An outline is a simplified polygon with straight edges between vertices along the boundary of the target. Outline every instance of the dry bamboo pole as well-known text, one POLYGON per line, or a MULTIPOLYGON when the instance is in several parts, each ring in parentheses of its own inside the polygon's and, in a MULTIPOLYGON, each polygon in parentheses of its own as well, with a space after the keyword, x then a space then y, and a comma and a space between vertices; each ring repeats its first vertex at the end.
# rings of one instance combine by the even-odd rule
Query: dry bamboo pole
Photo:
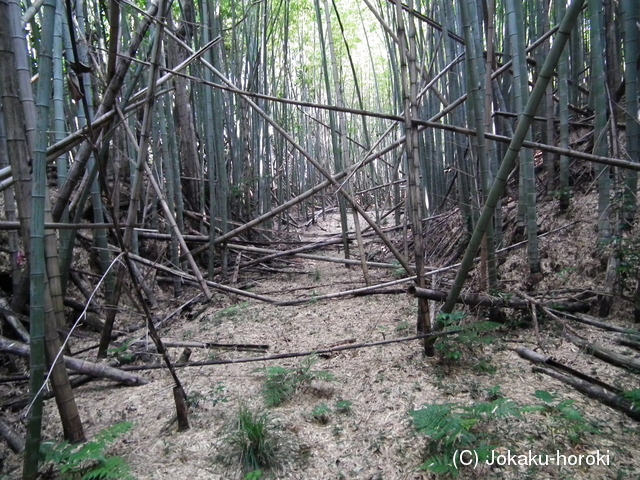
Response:
MULTIPOLYGON (((158 270, 192 281, 197 282, 196 277, 180 270, 168 267, 141 257, 129 252, 128 257, 132 260, 151 267, 158 270)), ((278 301, 267 297, 231 287, 211 281, 206 280, 207 285, 223 292, 254 299, 268 303, 275 303, 278 301)), ((114 247, 114 251, 119 251, 119 250, 114 247)))
POLYGON ((0 297, 0 307, 3 311, 2 310, 2 315, 7 322, 14 330, 25 343, 29 343, 30 339, 30 334, 21 323, 20 319, 10 313, 10 307, 5 299, 0 297))
POLYGON ((23 453, 25 446, 25 442, 21 435, 16 432, 4 421, 0 418, 0 435, 7 441, 7 445, 16 453, 23 453))
MULTIPOLYGON (((452 330, 444 331, 386 340, 375 342, 346 345, 330 348, 318 349, 309 351, 285 353, 260 357, 252 357, 236 359, 212 360, 178 363, 174 366, 181 368, 184 367, 207 366, 261 362, 280 359, 301 357, 315 355, 329 354, 344 351, 407 342, 423 339, 427 337, 439 337, 457 334, 463 331, 463 329, 452 330)), ((124 366, 121 370, 132 371, 148 370, 164 368, 164 366, 156 364, 154 365, 124 366)))
POLYGON ((640 413, 632 402, 621 396, 608 391, 602 387, 593 383, 564 374, 552 369, 541 367, 533 367, 532 371, 546 374, 562 382, 570 385, 582 393, 598 400, 612 408, 620 411, 631 418, 640 421, 640 413))
MULTIPOLYGON (((354 265, 362 265, 361 260, 339 258, 337 257, 330 257, 319 255, 300 253, 296 253, 297 250, 308 250, 310 246, 301 247, 297 249, 282 251, 230 244, 229 248, 233 250, 246 251, 250 252, 268 254, 267 256, 252 260, 240 266, 240 268, 246 268, 276 258, 286 256, 292 256, 311 260, 324 261, 330 263, 338 263, 354 265)), ((397 265, 379 262, 366 262, 367 267, 395 269, 397 265)), ((338 241, 330 243, 339 243, 338 241)))
POLYGON ((565 331, 563 335, 567 340, 583 349, 588 353, 615 366, 632 369, 640 372, 640 360, 628 355, 620 354, 595 343, 592 343, 567 331, 565 331))
MULTIPOLYGON (((107 378, 129 386, 143 385, 149 382, 146 378, 133 375, 118 369, 102 364, 94 363, 66 356, 63 356, 64 363, 68 368, 77 372, 96 377, 107 378)), ((0 336, 0 350, 27 358, 30 354, 30 347, 26 344, 12 340, 0 336)))

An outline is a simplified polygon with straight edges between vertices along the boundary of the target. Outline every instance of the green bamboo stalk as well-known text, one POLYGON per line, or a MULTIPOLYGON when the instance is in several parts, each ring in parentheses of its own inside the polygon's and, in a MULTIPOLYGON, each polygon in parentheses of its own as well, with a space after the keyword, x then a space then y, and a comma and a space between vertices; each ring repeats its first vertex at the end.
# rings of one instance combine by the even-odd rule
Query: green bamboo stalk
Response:
MULTIPOLYGON (((638 115, 639 107, 638 96, 640 92, 638 73, 638 56, 640 52, 638 45, 639 35, 637 25, 640 20, 640 7, 637 1, 631 0, 625 0, 621 3, 624 21, 625 83, 625 114, 627 153, 631 161, 640 163, 640 128, 638 115)), ((627 172, 626 177, 624 199, 623 228, 630 229, 634 221, 637 208, 637 192, 638 176, 636 172, 627 172)))
MULTIPOLYGON (((320 7, 320 0, 314 0, 318 32, 321 40, 320 45, 322 56, 322 67, 328 104, 333 104, 333 91, 331 85, 331 79, 329 71, 329 62, 335 66, 335 56, 331 29, 329 24, 327 25, 326 42, 329 46, 329 54, 327 54, 323 30, 322 17, 320 7)), ((335 171, 344 171, 345 163, 343 158, 345 145, 343 135, 337 132, 344 132, 342 116, 339 125, 336 119, 336 113, 330 110, 329 115, 330 134, 332 143, 335 171)), ((339 195, 338 200, 341 224, 345 260, 350 258, 348 235, 348 225, 346 203, 343 197, 339 195)), ((333 88, 336 95, 340 94, 335 69, 332 69, 334 84, 333 88)), ((330 15, 329 11, 326 15, 330 15)))
POLYGON ((542 67, 537 81, 530 96, 507 152, 498 171, 484 207, 461 263, 446 301, 441 310, 445 313, 451 313, 460 294, 487 227, 491 220, 496 205, 506 185, 508 177, 515 167, 520 149, 535 115, 539 103, 546 90, 547 85, 553 76, 555 68, 583 7, 584 0, 573 0, 561 22, 551 50, 542 67))
MULTIPOLYGON (((526 149, 520 152, 520 193, 518 209, 518 222, 521 227, 526 226, 529 268, 531 274, 537 274, 541 271, 537 237, 537 218, 535 181, 533 151, 526 149)), ((516 112, 519 114, 523 111, 529 88, 526 53, 524 35, 524 20, 521 1, 516 0, 507 0, 508 10, 508 18, 513 55, 516 112)), ((531 132, 527 129, 525 140, 531 140, 531 132)), ((518 120, 522 122, 522 116, 518 120)))
MULTIPOLYGON (((594 115, 594 141, 593 154, 603 156, 607 155, 609 151, 609 146, 607 128, 607 118, 608 102, 606 90, 605 62, 605 54, 603 38, 604 29, 603 22, 602 2, 598 0, 589 0, 591 51, 591 84, 590 91, 593 99, 594 115)), ((601 251, 608 245, 611 237, 610 219, 611 167, 604 165, 596 165, 595 169, 597 177, 598 187, 598 246, 601 251)))
MULTIPOLYGON (((561 55, 558 65, 558 104, 559 126, 559 143, 561 148, 569 149, 569 49, 564 49, 561 55)), ((560 155, 559 170, 559 192, 558 190, 560 212, 565 211, 569 208, 571 196, 569 181, 569 157, 565 155, 560 155)), ((566 11, 566 4, 563 2, 556 2, 556 18, 563 18, 566 11)))

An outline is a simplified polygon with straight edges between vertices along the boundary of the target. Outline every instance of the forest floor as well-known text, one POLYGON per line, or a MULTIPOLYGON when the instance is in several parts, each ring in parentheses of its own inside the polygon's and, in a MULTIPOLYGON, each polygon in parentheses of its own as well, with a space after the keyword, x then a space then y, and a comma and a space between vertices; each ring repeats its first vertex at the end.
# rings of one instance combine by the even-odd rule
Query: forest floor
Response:
MULTIPOLYGON (((109 453, 125 457, 137 479, 361 479, 376 480, 444 478, 419 468, 432 455, 451 455, 456 448, 476 448, 483 444, 495 446, 495 455, 566 455, 570 462, 582 456, 582 466, 535 465, 536 458, 521 465, 462 467, 458 478, 553 479, 640 479, 640 447, 637 422, 543 374, 532 373, 531 364, 514 353, 515 346, 524 345, 626 390, 640 387, 637 377, 591 357, 562 338, 563 325, 554 320, 539 318, 538 334, 522 312, 508 311, 509 322, 481 339, 439 339, 444 347, 434 359, 423 356, 420 341, 395 343, 307 357, 181 368, 177 371, 189 400, 191 429, 178 433, 170 374, 161 369, 138 372, 151 382, 139 387, 114 386, 111 381, 97 380, 77 389, 76 397, 88 438, 118 422, 130 421, 134 427, 114 444, 109 453), (246 476, 230 443, 241 406, 255 412, 268 412, 277 467, 272 471, 246 476), (308 366, 306 382, 279 406, 265 407, 265 367, 283 367, 292 371, 308 366), (439 404, 455 404, 452 415, 436 430, 444 436, 439 442, 417 430, 411 411, 439 404), (330 372, 332 378, 313 378, 312 371, 330 372), (513 415, 500 418, 498 414, 509 407, 513 415)), ((269 345, 267 353, 193 348, 192 361, 240 359, 368 343, 415 335, 416 299, 406 294, 362 295, 283 306, 217 293, 204 310, 176 318, 159 332, 164 340, 269 345)), ((575 200, 569 212, 561 216, 541 208, 541 230, 547 231, 579 220, 567 229, 541 240, 545 277, 536 289, 597 288, 603 276, 599 262, 592 259, 594 199, 586 196, 575 200), (583 228, 585 241, 566 244, 566 239, 579 237, 583 228)), ((277 299, 309 298, 364 286, 361 267, 345 268, 342 264, 296 258, 269 271, 240 271, 239 283, 251 284, 250 292, 277 299)), ((502 268, 505 290, 524 289, 525 250, 511 252, 502 268)), ((301 242, 323 239, 339 230, 338 217, 334 213, 299 233, 301 242)), ((62 437, 54 401, 46 402, 43 435, 51 440, 62 437)), ((609 345, 611 335, 586 325, 566 323, 581 335, 609 345)), ((174 309, 198 293, 190 286, 179 300, 166 296, 156 314, 174 309)), ((19 478, 19 457, 6 451, 3 478, 19 478)), ((626 307, 617 305, 608 322, 634 329, 626 307)), ((374 285, 398 278, 397 269, 370 269, 374 285)), ((2 385, 0 398, 8 398, 24 387, 2 385)), ((329 246, 316 254, 337 257, 341 252, 329 246)), ((468 324, 481 321, 471 312, 461 323, 468 324)), ((177 360, 183 348, 169 348, 172 359, 177 360)), ((145 361, 160 362, 152 353, 145 361)))

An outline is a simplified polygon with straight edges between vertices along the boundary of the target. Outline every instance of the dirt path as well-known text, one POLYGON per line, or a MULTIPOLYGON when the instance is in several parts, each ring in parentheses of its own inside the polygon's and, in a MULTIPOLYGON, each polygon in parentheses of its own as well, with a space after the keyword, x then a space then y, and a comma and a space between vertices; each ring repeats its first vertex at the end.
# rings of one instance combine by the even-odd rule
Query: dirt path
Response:
MULTIPOLYGON (((601 434, 587 434, 577 446, 563 440, 562 434, 551 431, 558 425, 543 417, 492 424, 489 429, 505 440, 500 448, 551 449, 554 444, 561 452, 615 451, 615 467, 524 469, 465 471, 461 478, 559 478, 586 479, 639 478, 640 456, 630 439, 637 439, 637 427, 620 414, 592 402, 547 378, 531 374, 530 365, 518 357, 511 349, 531 340, 531 331, 514 329, 460 365, 443 366, 435 359, 424 358, 417 341, 336 353, 318 358, 313 368, 332 373, 334 381, 316 381, 279 407, 267 409, 291 448, 281 470, 270 478, 289 479, 430 479, 432 474, 420 471, 427 439, 414 429, 409 412, 426 404, 449 402, 467 405, 487 400, 489 389, 499 387, 502 394, 523 404, 532 404, 534 391, 547 388, 574 400, 583 414, 600 422, 601 434), (327 406, 326 422, 314 419, 312 412, 323 405, 327 406), (484 372, 475 370, 480 358, 487 358, 492 367, 484 372)), ((256 411, 264 410, 264 371, 257 370, 264 366, 297 367, 301 360, 296 358, 275 361, 185 368, 178 371, 192 405, 190 431, 176 433, 171 377, 162 369, 143 373, 154 381, 136 388, 114 387, 112 383, 97 381, 80 388, 77 397, 88 436, 123 420, 134 422, 134 429, 118 442, 113 453, 125 455, 138 479, 223 479, 244 478, 238 467, 220 462, 229 428, 241 405, 256 411)), ((309 351, 354 342, 361 343, 412 335, 415 331, 415 300, 406 295, 382 295, 354 297, 282 307, 219 294, 205 311, 193 319, 179 319, 161 332, 164 339, 269 345, 268 354, 309 351)), ((252 292, 275 298, 307 297, 352 289, 363 285, 361 270, 327 262, 291 259, 291 273, 241 273, 241 282, 253 281, 252 292)), ((192 360, 247 358, 260 353, 194 349, 192 360)), ((332 216, 304 234, 305 240, 318 239, 335 230, 337 218, 332 216)), ((49 401, 46 408, 45 435, 56 438, 60 435, 54 404, 49 401)), ((392 270, 371 270, 375 283, 393 280, 392 270)), ((558 355, 575 365, 579 353, 567 346, 558 355)), ((182 349, 172 348, 172 358, 177 359, 182 349)), ((543 331, 545 341, 553 342, 551 333, 543 331)), ((337 257, 338 251, 327 249, 324 254, 337 257)))

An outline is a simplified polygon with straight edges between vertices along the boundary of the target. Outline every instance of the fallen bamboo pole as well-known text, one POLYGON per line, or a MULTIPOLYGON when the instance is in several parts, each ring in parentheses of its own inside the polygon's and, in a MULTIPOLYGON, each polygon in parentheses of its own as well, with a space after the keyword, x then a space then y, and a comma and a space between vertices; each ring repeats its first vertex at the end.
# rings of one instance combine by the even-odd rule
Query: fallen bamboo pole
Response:
MULTIPOLYGON (((110 379, 128 386, 137 386, 145 384, 150 381, 146 378, 130 374, 130 373, 106 365, 94 363, 66 356, 63 356, 64 363, 69 369, 94 377, 101 377, 110 379)), ((24 357, 30 357, 30 346, 1 336, 0 337, 0 351, 3 351, 24 357)))
POLYGON ((576 313, 572 314, 565 312, 549 309, 550 311, 559 316, 585 324, 597 327, 604 330, 631 335, 640 336, 640 331, 616 326, 601 322, 589 315, 576 313))
MULTIPOLYGON (((531 302, 526 299, 519 298, 515 295, 502 297, 495 297, 483 294, 462 293, 455 302, 473 306, 478 306, 494 308, 503 308, 526 309, 530 307, 531 302)), ((421 288, 412 285, 408 287, 408 293, 417 297, 438 301, 445 301, 447 297, 448 293, 443 291, 421 288)), ((561 302, 555 301, 548 304, 540 303, 540 305, 546 307, 552 305, 562 308, 566 311, 584 311, 590 308, 589 304, 579 301, 573 301, 561 302)))
POLYGON ((608 406, 621 412, 637 421, 640 421, 640 412, 635 407, 632 402, 621 396, 608 391, 601 387, 568 375, 563 374, 553 369, 536 366, 531 369, 535 372, 543 373, 571 386, 580 392, 603 403, 608 406))
MULTIPOLYGON (((245 363, 261 362, 280 359, 302 357, 313 355, 318 355, 329 354, 349 350, 406 342, 423 339, 429 337, 439 337, 456 334, 465 330, 463 329, 437 332, 375 342, 341 346, 333 348, 319 349, 310 351, 286 353, 260 357, 253 357, 237 359, 221 360, 211 360, 180 363, 173 364, 175 368, 202 366, 221 365, 245 363)), ((152 365, 145 365, 125 366, 121 369, 128 371, 134 371, 158 369, 167 367, 161 364, 154 364, 152 365)))
POLYGON ((534 363, 547 365, 563 371, 584 380, 599 386, 616 394, 620 394, 622 391, 616 387, 610 385, 597 379, 592 377, 554 360, 553 358, 539 353, 522 346, 518 346, 516 349, 516 353, 521 357, 534 363))
POLYGON ((602 346, 588 341, 569 332, 565 331, 563 335, 567 340, 583 349, 588 353, 615 366, 632 369, 635 370, 640 371, 640 360, 628 355, 624 355, 613 351, 602 346))

